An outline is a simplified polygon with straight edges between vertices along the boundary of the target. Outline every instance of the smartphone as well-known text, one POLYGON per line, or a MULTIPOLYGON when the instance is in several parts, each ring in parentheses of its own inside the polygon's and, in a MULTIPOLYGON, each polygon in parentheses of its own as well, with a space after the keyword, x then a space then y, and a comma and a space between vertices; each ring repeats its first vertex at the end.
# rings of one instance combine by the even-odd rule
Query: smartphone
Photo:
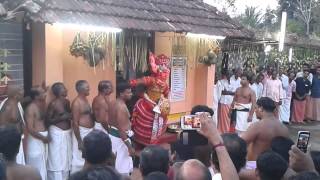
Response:
POLYGON ((310 132, 308 131, 299 131, 298 133, 298 137, 297 146, 299 149, 305 153, 307 152, 308 145, 310 137, 310 132))
POLYGON ((200 129, 201 126, 200 119, 197 115, 185 115, 187 116, 182 116, 180 120, 181 122, 181 129, 184 130, 195 130, 200 129))

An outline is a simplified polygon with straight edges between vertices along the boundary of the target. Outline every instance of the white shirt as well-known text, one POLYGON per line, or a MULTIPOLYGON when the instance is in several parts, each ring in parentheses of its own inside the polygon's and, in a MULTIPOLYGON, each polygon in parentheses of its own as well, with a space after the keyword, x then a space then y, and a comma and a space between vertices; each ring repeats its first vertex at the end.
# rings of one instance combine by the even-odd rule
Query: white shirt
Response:
POLYGON ((250 88, 255 92, 256 98, 257 100, 259 98, 258 93, 258 84, 256 83, 252 83, 254 84, 250 84, 250 88))
POLYGON ((219 94, 218 97, 220 97, 219 103, 224 104, 231 105, 233 100, 233 96, 229 95, 222 95, 222 92, 223 90, 235 92, 233 90, 233 88, 227 79, 223 79, 219 80, 217 84, 217 89, 219 90, 217 90, 219 94))
POLYGON ((258 94, 257 99, 261 97, 262 97, 263 90, 264 88, 263 83, 260 82, 258 85, 258 94))
POLYGON ((235 92, 237 88, 241 87, 241 79, 239 76, 236 80, 234 74, 232 77, 231 75, 230 82, 230 83, 234 89, 235 90, 231 92, 235 92))
POLYGON ((287 93, 286 93, 288 89, 289 85, 289 80, 288 76, 287 76, 283 74, 282 74, 279 79, 280 79, 280 80, 282 83, 282 89, 283 89, 282 93, 282 97, 285 98, 287 97, 287 93))

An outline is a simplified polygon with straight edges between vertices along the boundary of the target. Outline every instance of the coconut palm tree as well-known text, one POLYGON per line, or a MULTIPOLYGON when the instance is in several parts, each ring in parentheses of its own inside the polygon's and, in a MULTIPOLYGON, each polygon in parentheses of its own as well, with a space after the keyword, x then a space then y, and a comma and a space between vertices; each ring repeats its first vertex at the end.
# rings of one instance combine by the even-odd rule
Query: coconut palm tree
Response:
POLYGON ((262 15, 261 11, 259 11, 257 7, 249 7, 247 6, 245 10, 245 13, 239 16, 238 18, 240 22, 241 23, 245 26, 249 28, 253 28, 255 29, 261 27, 262 19, 262 15))

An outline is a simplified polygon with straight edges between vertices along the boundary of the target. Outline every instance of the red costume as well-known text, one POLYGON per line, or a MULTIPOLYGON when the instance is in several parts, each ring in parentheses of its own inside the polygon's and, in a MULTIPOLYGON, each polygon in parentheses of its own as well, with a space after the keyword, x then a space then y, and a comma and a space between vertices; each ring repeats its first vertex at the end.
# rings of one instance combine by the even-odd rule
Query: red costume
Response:
POLYGON ((139 84, 143 84, 147 87, 147 91, 143 98, 139 99, 136 104, 133 111, 132 120, 132 128, 135 134, 133 139, 138 143, 145 145, 154 144, 161 144, 160 138, 166 130, 167 116, 170 110, 168 98, 169 92, 169 87, 167 83, 170 73, 169 65, 170 61, 166 56, 162 55, 156 57, 150 52, 149 61, 151 68, 152 75, 135 80, 130 81, 131 86, 134 87, 139 84))

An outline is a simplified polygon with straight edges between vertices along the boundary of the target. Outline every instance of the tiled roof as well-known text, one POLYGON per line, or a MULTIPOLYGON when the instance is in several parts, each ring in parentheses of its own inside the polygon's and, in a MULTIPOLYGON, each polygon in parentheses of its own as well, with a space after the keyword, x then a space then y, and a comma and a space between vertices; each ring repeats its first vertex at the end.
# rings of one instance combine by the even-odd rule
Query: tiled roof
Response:
POLYGON ((242 38, 252 38, 252 33, 239 25, 228 16, 218 11, 217 9, 198 0, 46 0, 40 12, 29 16, 34 21, 49 23, 72 23, 85 24, 115 27, 125 29, 132 29, 150 31, 187 32, 242 38))

